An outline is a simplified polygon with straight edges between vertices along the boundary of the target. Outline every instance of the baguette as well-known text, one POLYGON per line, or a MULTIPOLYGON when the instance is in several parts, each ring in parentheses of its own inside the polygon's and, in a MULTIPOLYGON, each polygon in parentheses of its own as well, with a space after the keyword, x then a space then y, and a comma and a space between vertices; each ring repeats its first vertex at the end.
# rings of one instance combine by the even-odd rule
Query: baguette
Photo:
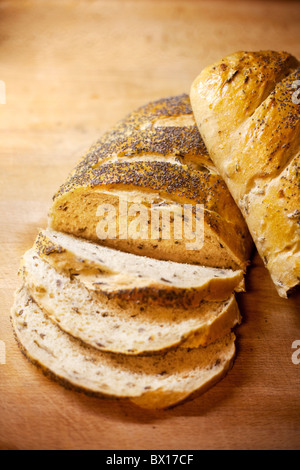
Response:
POLYGON ((203 302, 196 308, 185 309, 178 307, 169 308, 154 306, 150 303, 146 304, 140 304, 108 300, 105 295, 93 296, 90 291, 76 279, 72 280, 68 277, 59 273, 39 257, 33 249, 24 255, 22 271, 24 283, 31 296, 50 318, 54 322, 64 331, 88 344, 96 349, 122 354, 134 355, 158 352, 179 345, 186 347, 205 345, 229 333, 231 329, 240 322, 240 313, 235 299, 232 294, 223 302, 203 302))
MULTIPOLYGON (((163 260, 232 269, 247 269, 253 243, 241 214, 208 155, 194 120, 188 95, 183 95, 178 97, 165 99, 146 105, 130 115, 94 145, 79 163, 66 182, 55 195, 49 218, 49 226, 54 230, 74 235, 119 250, 163 260), (175 237, 175 221, 182 223, 183 205, 191 205, 194 215, 198 206, 204 206, 204 244, 198 239, 193 250, 185 249, 190 237, 184 232, 182 237, 175 237), (122 217, 120 203, 130 205, 136 203, 142 204, 146 213, 140 215, 145 230, 136 237, 130 236, 121 223, 122 217), (150 233, 150 220, 163 208, 171 210, 173 216, 170 221, 170 234, 165 237, 162 229, 155 238, 150 233), (107 207, 116 219, 116 233, 111 237, 99 236, 98 230, 99 222, 98 209, 107 207)), ((136 221, 135 215, 128 213, 127 222, 129 226, 136 221)))
POLYGON ((59 328, 53 324, 33 300, 26 289, 22 288, 16 295, 11 317, 16 338, 22 351, 30 361, 42 369, 45 374, 68 388, 98 397, 125 398, 130 400, 140 407, 151 409, 161 409, 173 406, 197 393, 203 392, 223 378, 232 366, 235 354, 235 337, 233 333, 204 348, 190 349, 175 349, 158 356, 136 357, 104 353, 87 346, 65 333, 59 328))
POLYGON ((244 216, 259 253, 270 273, 279 295, 283 297, 289 296, 300 285, 300 212, 299 169, 300 147, 300 105, 295 93, 300 77, 299 61, 287 52, 261 51, 263 52, 239 52, 225 58, 204 70, 195 80, 191 89, 191 102, 198 126, 209 153, 244 216))

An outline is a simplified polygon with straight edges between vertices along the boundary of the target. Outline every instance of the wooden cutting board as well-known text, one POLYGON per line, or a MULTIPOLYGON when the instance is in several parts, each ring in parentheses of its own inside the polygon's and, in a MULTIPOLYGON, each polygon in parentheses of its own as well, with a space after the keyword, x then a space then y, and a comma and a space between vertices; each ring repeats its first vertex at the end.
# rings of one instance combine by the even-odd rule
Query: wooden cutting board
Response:
POLYGON ((238 349, 235 365, 226 378, 203 396, 168 411, 153 412, 141 410, 128 403, 90 398, 65 390, 45 377, 22 356, 14 340, 9 318, 14 292, 18 284, 17 273, 20 257, 32 244, 39 227, 45 227, 52 195, 65 178, 83 152, 111 125, 138 106, 154 99, 188 92, 192 81, 204 66, 235 50, 285 49, 300 57, 299 32, 300 11, 298 2, 264 2, 144 0, 52 1, 50 7, 43 2, 26 0, 21 2, 5 1, 0 4, 0 80, 6 83, 6 105, 0 105, 1 150, 0 165, 0 258, 1 262, 0 285, 0 359, 4 363, 3 350, 5 345, 5 364, 0 364, 0 449, 147 449, 151 450, 300 448, 300 365, 292 362, 293 342, 300 339, 299 296, 288 300, 279 298, 258 256, 254 255, 247 277, 247 293, 238 296, 244 323, 237 329, 238 349))

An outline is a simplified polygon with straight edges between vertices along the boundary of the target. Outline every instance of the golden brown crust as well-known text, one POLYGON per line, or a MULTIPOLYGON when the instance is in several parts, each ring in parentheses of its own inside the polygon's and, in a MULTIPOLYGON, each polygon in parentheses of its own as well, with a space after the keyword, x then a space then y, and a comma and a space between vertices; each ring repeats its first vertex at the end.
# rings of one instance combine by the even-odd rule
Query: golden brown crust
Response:
MULTIPOLYGON (((234 130, 248 118, 251 118, 253 114, 274 89, 275 85, 291 73, 294 69, 298 67, 298 61, 291 54, 284 52, 267 51, 251 52, 240 51, 227 57, 204 69, 199 77, 195 81, 192 86, 193 89, 197 88, 199 95, 209 100, 211 108, 218 117, 219 127, 216 131, 217 136, 220 132, 226 132, 234 130)), ((193 110, 196 117, 196 122, 201 124, 202 119, 197 117, 197 110, 193 106, 194 95, 192 101, 193 110)))
POLYGON ((240 52, 226 58, 203 71, 192 86, 191 95, 196 120, 211 157, 218 168, 246 220, 259 252, 270 272, 279 294, 285 297, 289 291, 299 284, 299 222, 296 212, 299 208, 299 162, 300 140, 300 106, 298 101, 294 99, 295 85, 300 78, 299 62, 290 54, 283 52, 262 51, 257 53, 240 52))

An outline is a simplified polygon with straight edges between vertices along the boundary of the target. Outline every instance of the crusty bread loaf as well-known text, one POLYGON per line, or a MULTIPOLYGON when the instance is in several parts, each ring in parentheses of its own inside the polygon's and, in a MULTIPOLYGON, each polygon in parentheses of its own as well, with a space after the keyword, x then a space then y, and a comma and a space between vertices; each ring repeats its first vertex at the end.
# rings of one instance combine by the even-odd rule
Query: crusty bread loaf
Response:
POLYGON ((163 306, 197 307, 203 300, 218 301, 226 300, 235 291, 244 291, 244 278, 242 270, 236 271, 196 266, 158 260, 122 252, 105 247, 62 233, 47 230, 41 231, 35 243, 35 249, 40 256, 57 271, 82 282, 90 289, 115 299, 155 304, 163 306))
POLYGON ((17 340, 27 357, 51 376, 69 387, 95 395, 129 399, 138 405, 147 408, 165 408, 175 405, 195 393, 204 392, 226 374, 233 362, 235 351, 235 336, 231 331, 242 320, 234 293, 244 290, 244 272, 249 262, 252 240, 242 215, 208 155, 194 120, 188 95, 184 95, 149 104, 133 113, 102 138, 81 161, 55 196, 49 219, 51 228, 41 231, 32 249, 24 255, 20 271, 24 286, 16 295, 11 316, 17 340), (100 207, 113 216, 118 234, 109 238, 99 236, 98 219, 103 216, 100 207), (200 225, 204 205, 204 245, 197 235, 194 244, 184 224, 189 221, 192 234, 196 225, 200 225), (161 211, 169 214, 170 231, 167 237, 167 217, 157 224, 158 239, 152 238, 152 217, 161 211), (144 208, 137 223, 134 210, 127 215, 124 229, 120 206, 136 204, 144 208), (142 228, 139 236, 130 236, 126 229, 131 226, 142 228), (175 231, 184 228, 182 239, 175 231), (182 211, 187 207, 192 209, 187 215, 182 211))
MULTIPOLYGON (((242 216, 225 185, 208 156, 206 149, 200 137, 193 116, 188 95, 161 100, 143 107, 133 113, 97 142, 78 165, 56 195, 50 213, 50 226, 54 230, 71 234, 120 250, 164 260, 218 267, 245 270, 248 264, 252 245, 252 241, 242 216), (175 235, 175 221, 182 223, 183 208, 185 204, 192 206, 192 214, 196 214, 197 205, 204 205, 204 247, 198 239, 194 250, 185 249, 190 242, 189 237, 184 231, 182 238, 175 235), (138 203, 144 205, 145 211, 142 221, 146 229, 135 238, 130 235, 121 223, 120 201, 127 204, 138 203), (116 237, 100 238, 97 229, 99 222, 99 206, 108 208, 115 213, 116 223, 116 237), (173 215, 170 219, 170 235, 165 237, 161 226, 156 239, 150 231, 150 221, 154 214, 166 208, 171 209, 173 215)), ((136 214, 128 214, 126 225, 131 226, 136 220, 136 214)))
POLYGON ((168 349, 182 343, 183 347, 196 347, 207 344, 228 333, 240 320, 240 313, 235 299, 232 294, 225 302, 203 302, 196 308, 186 309, 174 306, 170 308, 156 306, 151 303, 122 302, 108 299, 105 295, 94 295, 76 279, 71 280, 68 276, 59 273, 39 257, 34 250, 30 250, 23 258, 22 273, 24 282, 32 297, 54 322, 63 330, 99 350, 125 354, 141 354, 168 349))
POLYGON ((271 275, 279 294, 285 298, 300 284, 300 199, 299 176, 300 142, 300 106, 296 90, 299 86, 300 72, 299 62, 290 54, 283 52, 262 51, 260 52, 239 52, 225 58, 204 70, 192 85, 191 94, 192 106, 199 129, 211 157, 244 215, 258 250, 271 275))
POLYGON ((43 312, 33 300, 27 290, 23 288, 16 294, 15 301, 11 314, 12 322, 16 337, 22 350, 32 363, 40 367, 46 374, 67 387, 96 396, 105 396, 119 398, 127 398, 143 408, 156 409, 170 407, 188 398, 191 394, 203 392, 222 378, 231 367, 235 355, 234 334, 229 335, 204 348, 190 349, 179 348, 157 356, 136 357, 104 353, 93 348, 87 346, 65 333, 48 319, 43 312))

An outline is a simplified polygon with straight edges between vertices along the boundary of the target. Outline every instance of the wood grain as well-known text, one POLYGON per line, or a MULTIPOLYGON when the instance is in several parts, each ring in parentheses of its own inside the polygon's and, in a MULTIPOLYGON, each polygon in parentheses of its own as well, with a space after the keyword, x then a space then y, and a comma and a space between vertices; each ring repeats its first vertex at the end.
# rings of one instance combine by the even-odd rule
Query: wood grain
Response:
POLYGON ((111 125, 138 106, 152 99, 188 92, 192 81, 204 66, 235 50, 284 49, 300 57, 299 34, 300 11, 298 2, 228 1, 140 1, 114 0, 82 1, 68 0, 52 1, 48 8, 43 1, 2 1, 0 7, 0 79, 6 82, 7 104, 0 107, 1 154, 0 161, 0 250, 1 272, 0 340, 6 344, 6 365, 0 364, 0 449, 180 449, 300 449, 300 366, 292 363, 292 343, 300 338, 299 296, 288 300, 279 298, 257 254, 247 276, 247 293, 238 297, 244 319, 242 326, 238 328, 238 353, 234 368, 224 380, 204 395, 172 410, 161 412, 142 411, 130 404, 118 401, 93 399, 64 389, 47 379, 22 356, 14 340, 9 318, 14 291, 18 284, 17 273, 20 256, 33 242, 39 227, 45 227, 52 196, 83 152, 111 125))

